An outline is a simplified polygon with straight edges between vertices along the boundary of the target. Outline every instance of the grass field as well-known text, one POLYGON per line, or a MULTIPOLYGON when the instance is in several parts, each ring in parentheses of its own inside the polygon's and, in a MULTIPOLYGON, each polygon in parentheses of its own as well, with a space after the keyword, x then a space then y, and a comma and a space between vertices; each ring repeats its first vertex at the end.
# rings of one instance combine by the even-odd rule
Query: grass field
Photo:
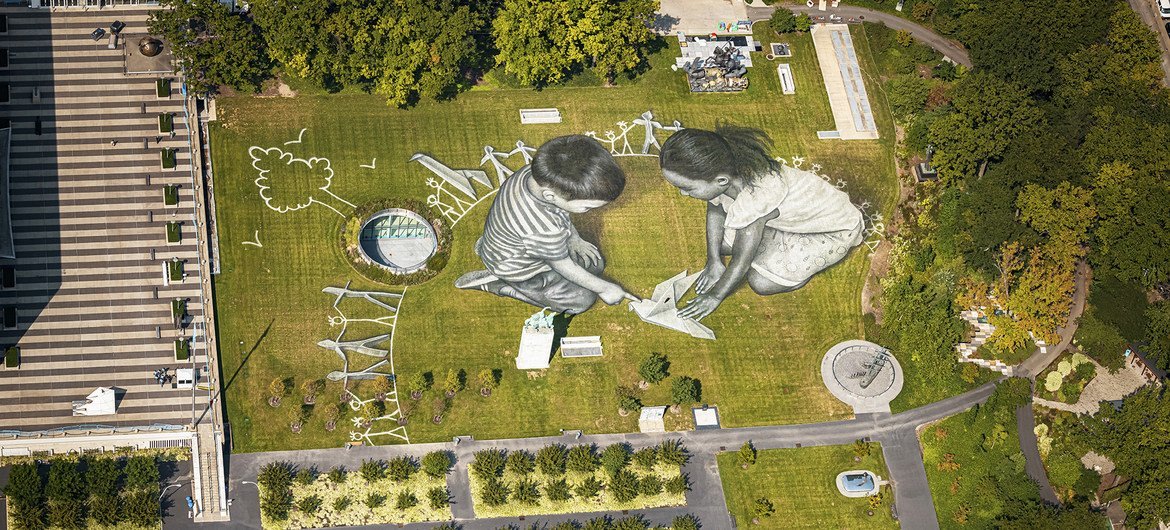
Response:
MULTIPOLYGON (((222 367, 236 452, 338 446, 348 439, 349 419, 330 434, 317 413, 296 436, 289 429, 296 406, 268 407, 266 389, 274 378, 294 377, 296 385, 341 367, 338 357, 315 344, 338 333, 328 325, 333 300, 320 289, 352 281, 355 288, 379 288, 361 277, 346 263, 337 241, 343 217, 320 205, 281 214, 264 206, 248 152, 248 146, 279 147, 302 157, 328 157, 334 172, 329 191, 353 203, 388 197, 425 199, 430 172, 407 159, 423 151, 456 168, 477 168, 486 144, 506 151, 519 140, 533 146, 559 134, 607 130, 650 109, 666 124, 675 119, 690 127, 711 127, 718 118, 761 128, 774 136, 777 156, 802 156, 823 166, 822 173, 846 181, 855 202, 868 201, 888 215, 895 198, 891 119, 879 88, 869 88, 883 140, 857 142, 817 141, 815 132, 834 125, 809 36, 784 37, 793 45, 797 95, 782 96, 774 65, 758 54, 747 93, 698 95, 687 92, 682 75, 669 69, 677 44, 653 57, 654 68, 639 79, 612 87, 471 90, 448 102, 427 102, 408 110, 389 108, 377 97, 344 94, 273 99, 220 98, 212 135, 222 272, 215 281, 222 367), (517 108, 558 107, 563 124, 519 126, 517 108), (305 130, 300 144, 284 145, 305 130), (241 244, 258 238, 263 247, 241 244)), ((847 417, 851 411, 825 391, 819 375, 819 359, 832 343, 861 336, 859 293, 869 258, 860 250, 794 293, 760 298, 745 287, 705 321, 720 337, 717 341, 703 341, 645 324, 623 306, 599 306, 572 321, 569 335, 602 335, 605 357, 555 361, 540 378, 513 369, 521 325, 534 308, 481 293, 456 290, 451 283, 462 273, 482 267, 472 250, 487 211, 487 200, 456 225, 450 264, 436 279, 407 289, 393 337, 394 369, 403 380, 416 372, 432 372, 440 382, 448 369, 462 369, 472 378, 485 367, 503 371, 499 388, 486 399, 472 388, 457 394, 441 425, 430 423, 431 413, 416 410, 407 427, 412 442, 447 440, 454 434, 493 438, 556 434, 559 428, 599 432, 636 431, 636 415, 619 417, 615 387, 637 383, 636 364, 654 350, 668 355, 672 373, 701 379, 704 402, 719 405, 725 426, 814 422, 847 417)), ((704 263, 703 203, 681 196, 663 180, 654 158, 621 158, 629 178, 625 193, 609 207, 574 220, 585 237, 598 243, 608 262, 607 275, 637 294, 648 296, 654 285, 684 269, 697 270, 704 263)), ((668 381, 648 389, 642 399, 649 405, 668 401, 668 381)), ((873 69, 865 38, 855 38, 864 72, 873 69)), ((687 428, 685 415, 669 416, 668 428, 687 428)), ((341 395, 339 383, 328 383, 325 396, 341 395)), ((429 409, 435 396, 427 394, 417 407, 429 409)), ((301 182, 297 191, 312 194, 316 186, 301 182)), ((366 331, 350 328, 347 338, 361 338, 366 331)), ((384 332, 370 324, 368 335, 384 332)))
POLYGON ((855 462, 852 446, 831 446, 758 451, 757 463, 745 470, 741 468, 735 451, 718 455, 719 470, 729 509, 740 527, 767 528, 868 529, 898 528, 898 523, 891 518, 889 507, 892 494, 888 488, 883 488, 883 505, 871 516, 867 515, 870 501, 866 498, 846 498, 839 493, 834 481, 839 473, 856 469, 869 470, 888 480, 888 473, 879 444, 873 443, 870 454, 855 462), (758 498, 766 498, 774 504, 775 514, 760 519, 760 526, 752 525, 752 505, 758 498))

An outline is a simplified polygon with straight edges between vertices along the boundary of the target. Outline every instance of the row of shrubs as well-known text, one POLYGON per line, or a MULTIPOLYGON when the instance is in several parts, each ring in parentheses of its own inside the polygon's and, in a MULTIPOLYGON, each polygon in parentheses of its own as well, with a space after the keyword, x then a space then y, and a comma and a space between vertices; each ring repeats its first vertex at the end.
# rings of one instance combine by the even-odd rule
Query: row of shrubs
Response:
POLYGON ((4 493, 8 500, 9 516, 14 528, 20 530, 42 530, 47 528, 70 529, 86 528, 94 524, 109 527, 121 524, 136 527, 157 527, 160 523, 159 488, 159 473, 155 457, 141 455, 128 458, 84 458, 79 461, 67 459, 55 460, 47 464, 23 463, 13 466, 4 493))
MULTIPOLYGON (((537 528, 551 530, 690 530, 699 530, 700 526, 699 520, 694 515, 686 514, 675 517, 670 526, 654 526, 642 516, 630 516, 617 519, 607 516, 603 516, 591 519, 585 522, 569 521, 549 526, 540 526, 536 524, 526 528, 514 525, 503 526, 499 530, 528 530, 537 528)), ((446 524, 434 528, 433 530, 460 530, 458 526, 453 524, 446 524)))
POLYGON ((680 440, 668 440, 657 446, 646 447, 635 451, 626 443, 613 444, 599 452, 594 444, 579 445, 570 448, 557 444, 544 447, 534 455, 527 451, 521 450, 508 452, 500 449, 488 449, 477 452, 470 468, 475 477, 484 482, 479 499, 489 506, 500 506, 511 500, 532 505, 538 504, 542 495, 555 502, 571 500, 574 496, 583 499, 595 498, 604 488, 619 502, 628 502, 641 495, 652 496, 666 491, 672 494, 682 494, 690 489, 689 479, 685 472, 664 481, 653 472, 656 465, 681 467, 689 458, 680 440), (590 475, 575 485, 570 485, 563 477, 568 472, 590 475), (519 477, 518 481, 510 486, 501 481, 506 470, 519 477), (642 478, 628 469, 632 462, 647 473, 642 478), (547 478, 542 486, 530 476, 538 470, 547 478), (604 469, 608 478, 607 484, 592 475, 599 469, 604 469))
MULTIPOLYGON (((272 521, 287 521, 292 508, 310 515, 321 509, 323 500, 315 495, 310 495, 296 501, 291 488, 295 485, 306 487, 317 481, 321 475, 313 468, 298 468, 287 462, 274 462, 266 465, 260 471, 257 481, 263 490, 260 500, 262 514, 272 521)), ((453 463, 451 454, 444 451, 435 451, 424 456, 421 461, 409 456, 404 456, 388 460, 364 460, 357 473, 368 485, 387 479, 397 483, 405 483, 420 471, 432 478, 443 478, 449 471, 453 463)), ((445 487, 430 488, 427 494, 427 501, 432 508, 440 509, 450 504, 450 495, 445 487)), ((411 492, 403 492, 395 497, 395 508, 405 510, 420 504, 420 500, 411 492)), ((333 485, 345 484, 350 475, 343 467, 335 467, 323 475, 333 485)), ((362 503, 369 509, 378 508, 387 502, 388 496, 374 490, 368 493, 362 503)), ((347 497, 338 497, 333 503, 332 509, 339 512, 351 507, 353 500, 347 497)))

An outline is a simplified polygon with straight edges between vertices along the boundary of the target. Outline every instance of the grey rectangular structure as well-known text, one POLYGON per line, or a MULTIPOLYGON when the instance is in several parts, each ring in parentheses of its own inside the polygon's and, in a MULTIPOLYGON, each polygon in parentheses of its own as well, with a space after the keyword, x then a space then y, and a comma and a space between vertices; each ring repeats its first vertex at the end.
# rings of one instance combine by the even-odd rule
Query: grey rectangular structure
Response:
POLYGON ((603 348, 601 343, 600 336, 585 336, 583 337, 566 337, 561 339, 561 355, 565 358, 588 357, 598 357, 603 356, 603 348))

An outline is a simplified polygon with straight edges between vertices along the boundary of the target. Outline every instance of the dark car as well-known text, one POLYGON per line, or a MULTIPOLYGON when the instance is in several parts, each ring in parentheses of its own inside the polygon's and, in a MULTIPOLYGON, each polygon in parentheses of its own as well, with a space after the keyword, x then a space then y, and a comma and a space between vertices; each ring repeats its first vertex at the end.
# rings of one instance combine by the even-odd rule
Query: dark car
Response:
POLYGON ((119 20, 115 20, 110 26, 110 32, 116 35, 119 35, 121 31, 125 28, 125 24, 119 20))
POLYGON ((1167 22, 1165 25, 1165 29, 1169 37, 1170 35, 1170 22, 1167 22))
POLYGON ((90 34, 91 38, 95 41, 99 41, 105 36, 106 32, 103 28, 97 28, 90 34))

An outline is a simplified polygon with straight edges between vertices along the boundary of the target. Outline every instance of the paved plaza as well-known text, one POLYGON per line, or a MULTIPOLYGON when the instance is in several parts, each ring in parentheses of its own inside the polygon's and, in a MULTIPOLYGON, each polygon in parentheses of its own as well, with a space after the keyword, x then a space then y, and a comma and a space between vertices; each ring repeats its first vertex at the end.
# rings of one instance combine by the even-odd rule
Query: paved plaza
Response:
POLYGON ((0 306, 17 308, 16 327, 0 331, 0 345, 21 347, 21 367, 0 371, 0 430, 40 430, 80 424, 122 425, 189 424, 206 409, 209 393, 161 386, 151 374, 160 368, 192 367, 191 361, 176 362, 173 351, 175 338, 194 335, 193 366, 201 369, 207 360, 202 337, 203 305, 200 293, 200 266, 196 241, 188 130, 177 79, 168 98, 156 97, 156 76, 129 76, 125 74, 124 46, 109 50, 106 39, 92 41, 89 33, 118 19, 127 24, 124 34, 145 34, 146 10, 58 11, 5 8, 9 29, 4 42, 12 57, 5 76, 12 96, 0 109, 11 122, 11 220, 16 258, 0 262, 15 267, 15 287, 0 290, 0 306), (120 396, 116 415, 74 417, 70 405, 100 386, 115 387, 120 396), (176 257, 185 262, 186 280, 164 285, 164 263, 176 257), (171 300, 186 298, 188 318, 185 331, 179 332, 172 319, 171 300), (166 184, 180 184, 178 206, 164 206, 163 191, 166 184), (181 222, 181 244, 166 244, 166 222, 181 222), (177 150, 175 168, 162 170, 159 153, 165 148, 177 150), (159 133, 159 113, 173 114, 174 134, 159 133))

